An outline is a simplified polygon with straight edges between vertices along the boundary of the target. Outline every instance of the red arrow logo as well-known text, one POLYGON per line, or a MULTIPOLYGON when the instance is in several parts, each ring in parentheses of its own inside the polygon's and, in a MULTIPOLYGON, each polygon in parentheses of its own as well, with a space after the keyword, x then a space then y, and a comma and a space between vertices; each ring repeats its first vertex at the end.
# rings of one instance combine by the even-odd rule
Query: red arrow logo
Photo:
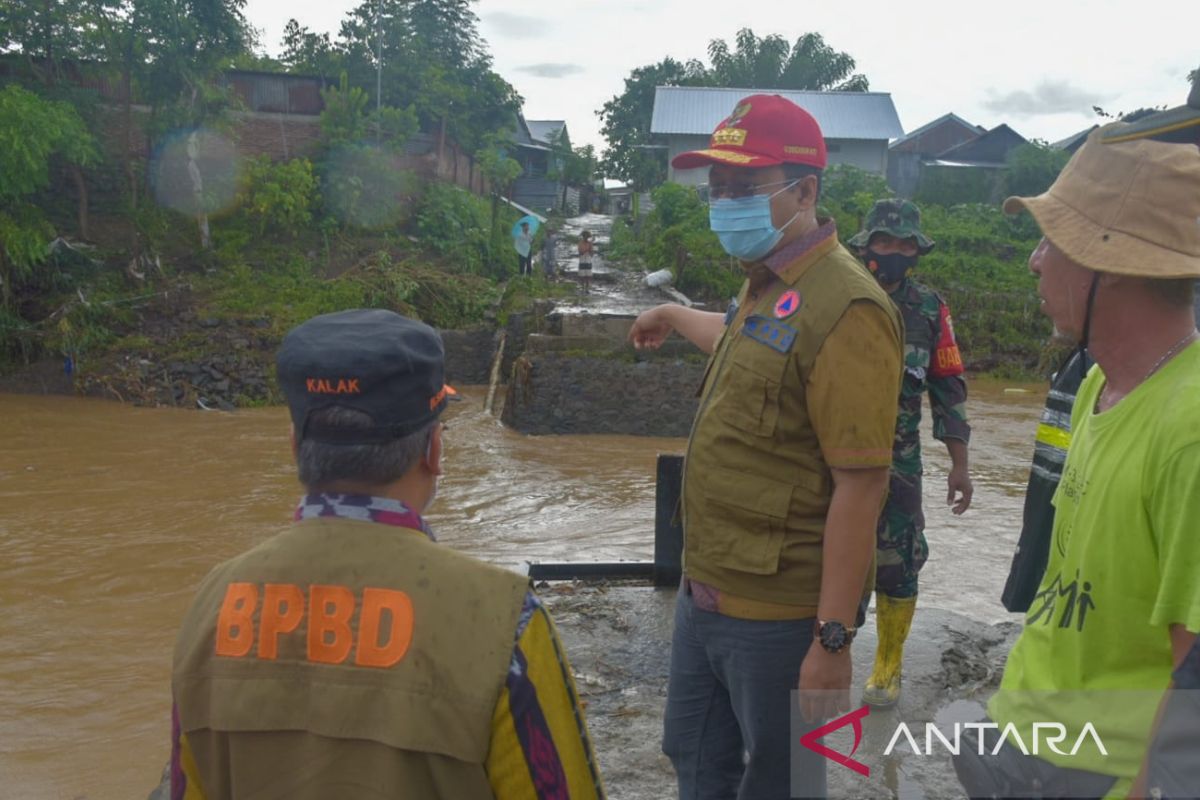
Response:
POLYGON ((863 736, 862 719, 870 714, 870 707, 865 705, 858 710, 851 712, 801 736, 800 743, 805 747, 864 776, 869 777, 871 768, 852 758, 861 743, 863 736), (818 740, 847 725, 852 725, 855 737, 854 745, 849 755, 837 752, 818 742, 818 740))

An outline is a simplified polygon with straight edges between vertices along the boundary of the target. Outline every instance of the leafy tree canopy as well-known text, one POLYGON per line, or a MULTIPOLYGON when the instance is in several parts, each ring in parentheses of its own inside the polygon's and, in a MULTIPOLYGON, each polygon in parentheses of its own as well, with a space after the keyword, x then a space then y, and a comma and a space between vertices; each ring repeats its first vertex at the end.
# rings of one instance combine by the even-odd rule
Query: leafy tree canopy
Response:
POLYGON ((327 34, 316 34, 292 20, 286 25, 281 61, 289 71, 331 77, 345 71, 351 85, 367 90, 371 100, 399 108, 413 108, 426 130, 445 125, 447 132, 469 151, 480 148, 489 133, 512 126, 521 101, 514 88, 495 73, 472 6, 474 0, 367 0, 348 13, 335 40, 327 34), (374 98, 377 84, 382 88, 381 98, 374 98))
POLYGON ((0 308, 9 308, 16 288, 46 256, 46 246, 54 231, 39 210, 26 201, 27 197, 49 185, 52 158, 60 157, 71 163, 86 165, 97 158, 94 143, 82 120, 71 106, 65 103, 46 100, 12 83, 0 90, 0 196, 0 308))
POLYGON ((634 69, 625 81, 625 91, 606 102, 598 113, 602 121, 601 132, 608 144, 602 160, 603 171, 608 175, 623 180, 640 189, 645 189, 661 181, 665 176, 663 156, 650 148, 652 141, 650 127, 656 86, 709 86, 708 70, 701 62, 694 60, 682 63, 668 57, 659 63, 634 69))

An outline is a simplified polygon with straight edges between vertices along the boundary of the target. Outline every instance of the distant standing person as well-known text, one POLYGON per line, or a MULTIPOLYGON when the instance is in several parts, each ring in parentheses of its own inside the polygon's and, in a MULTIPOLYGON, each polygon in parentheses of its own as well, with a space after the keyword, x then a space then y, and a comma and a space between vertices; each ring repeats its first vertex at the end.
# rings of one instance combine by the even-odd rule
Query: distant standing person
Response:
POLYGON ((532 274, 532 247, 533 237, 527 222, 522 222, 520 226, 521 232, 514 240, 514 244, 519 255, 519 274, 523 276, 532 274))
POLYGON ((923 396, 928 393, 933 423, 933 436, 946 445, 952 464, 947 477, 947 502, 957 516, 970 506, 973 490, 968 471, 968 444, 970 433, 965 406, 967 391, 962 360, 954 335, 949 308, 937 293, 908 276, 920 257, 932 251, 936 243, 920 230, 920 210, 910 201, 889 198, 877 201, 868 214, 863 230, 848 241, 902 314, 905 333, 904 366, 887 499, 877 525, 876 576, 876 623, 878 638, 874 667, 863 693, 864 703, 885 708, 899 702, 904 644, 910 629, 917 600, 919 573, 928 556, 922 500, 922 465, 920 431, 923 396))
POLYGON ((543 260, 543 271, 544 275, 547 280, 552 280, 555 275, 557 263, 556 257, 557 237, 555 230, 548 225, 546 228, 546 233, 543 242, 542 258, 543 260))
POLYGON ((578 271, 580 280, 584 293, 590 293, 590 288, 592 273, 592 265, 594 250, 594 245, 589 231, 585 230, 581 233, 578 245, 578 256, 579 260, 578 271))

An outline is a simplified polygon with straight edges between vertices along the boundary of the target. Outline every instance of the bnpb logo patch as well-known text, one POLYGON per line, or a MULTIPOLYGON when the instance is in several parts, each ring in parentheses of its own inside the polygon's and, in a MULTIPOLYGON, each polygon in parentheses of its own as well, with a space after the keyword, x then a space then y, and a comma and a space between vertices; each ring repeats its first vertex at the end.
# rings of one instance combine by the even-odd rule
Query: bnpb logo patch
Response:
POLYGON ((781 295, 774 307, 774 314, 777 319, 783 319, 793 314, 799 310, 802 302, 799 294, 796 290, 790 289, 781 295))

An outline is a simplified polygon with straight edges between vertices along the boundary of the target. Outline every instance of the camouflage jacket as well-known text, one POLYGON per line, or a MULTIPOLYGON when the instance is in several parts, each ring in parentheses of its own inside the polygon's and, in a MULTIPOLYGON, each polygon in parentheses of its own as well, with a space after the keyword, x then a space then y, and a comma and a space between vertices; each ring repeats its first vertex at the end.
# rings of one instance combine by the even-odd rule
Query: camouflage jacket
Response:
POLYGON ((920 427, 923 395, 928 391, 933 419, 933 434, 938 440, 957 439, 967 442, 970 434, 965 405, 967 394, 962 361, 953 332, 952 322, 948 307, 934 291, 908 278, 890 295, 902 314, 906 335, 904 358, 905 373, 901 389, 893 456, 893 472, 915 476, 921 472, 920 427))

